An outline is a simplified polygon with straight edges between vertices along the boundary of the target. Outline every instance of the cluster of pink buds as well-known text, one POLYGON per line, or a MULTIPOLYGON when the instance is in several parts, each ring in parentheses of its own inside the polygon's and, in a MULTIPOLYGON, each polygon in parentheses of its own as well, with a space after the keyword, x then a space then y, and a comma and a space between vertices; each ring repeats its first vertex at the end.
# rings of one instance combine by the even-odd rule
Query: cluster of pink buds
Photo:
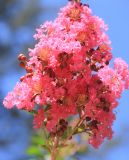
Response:
POLYGON ((110 42, 105 32, 107 28, 102 19, 96 16, 93 16, 91 10, 88 5, 81 4, 79 1, 70 1, 66 7, 62 8, 57 18, 52 22, 47 22, 40 27, 34 37, 38 42, 33 49, 29 49, 29 56, 28 60, 23 54, 19 55, 20 66, 26 70, 26 75, 20 78, 20 82, 17 83, 13 91, 9 93, 3 102, 6 108, 11 109, 14 105, 19 109, 28 111, 34 113, 34 127, 37 128, 45 127, 50 135, 50 137, 56 136, 61 138, 68 127, 70 125, 68 120, 70 116, 78 117, 78 122, 71 135, 68 135, 69 139, 72 134, 78 133, 77 128, 82 126, 82 132, 85 132, 89 134, 89 143, 96 147, 97 147, 102 143, 105 138, 111 139, 113 134, 112 127, 113 122, 115 119, 114 109, 118 104, 117 100, 125 88, 128 89, 129 85, 129 71, 128 66, 122 59, 117 58, 114 63, 114 69, 109 67, 109 63, 112 57, 110 42))

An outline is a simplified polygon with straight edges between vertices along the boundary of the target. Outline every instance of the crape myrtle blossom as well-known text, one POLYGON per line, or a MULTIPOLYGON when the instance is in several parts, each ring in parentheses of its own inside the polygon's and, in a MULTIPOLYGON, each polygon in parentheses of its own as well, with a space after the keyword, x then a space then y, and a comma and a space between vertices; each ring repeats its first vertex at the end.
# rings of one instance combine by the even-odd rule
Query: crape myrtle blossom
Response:
POLYGON ((121 93, 125 88, 128 89, 128 85, 129 73, 128 66, 121 58, 117 58, 116 60, 115 58, 114 65, 114 69, 113 69, 108 66, 107 66, 102 69, 100 69, 98 73, 99 77, 101 77, 102 81, 109 86, 111 91, 112 91, 114 96, 117 98, 119 98, 121 95, 121 93))
POLYGON ((67 131, 68 119, 71 116, 79 115, 80 121, 83 126, 84 132, 89 133, 89 143, 97 148, 102 143, 105 138, 111 139, 113 134, 112 125, 116 117, 113 111, 118 105, 117 99, 120 98, 122 92, 125 88, 128 89, 129 85, 129 71, 128 66, 121 58, 117 58, 114 62, 114 67, 113 69, 109 67, 109 63, 112 57, 110 42, 105 32, 108 29, 101 18, 92 15, 91 9, 86 5, 76 2, 69 2, 67 6, 61 9, 61 10, 54 22, 47 22, 40 27, 34 37, 38 41, 34 48, 35 49, 29 49, 29 56, 28 60, 23 54, 19 55, 20 66, 26 70, 26 74, 20 78, 20 82, 17 83, 13 91, 9 93, 3 102, 6 108, 11 109, 14 105, 19 109, 25 110, 30 112, 35 110, 34 119, 34 128, 40 128, 45 126, 50 135, 55 135, 60 137, 64 134, 60 130, 67 131))

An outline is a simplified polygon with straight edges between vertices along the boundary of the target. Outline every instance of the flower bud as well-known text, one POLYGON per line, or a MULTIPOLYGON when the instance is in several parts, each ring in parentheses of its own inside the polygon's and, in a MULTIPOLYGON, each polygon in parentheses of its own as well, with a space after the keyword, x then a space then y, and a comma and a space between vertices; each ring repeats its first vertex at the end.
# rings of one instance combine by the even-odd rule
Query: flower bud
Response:
POLYGON ((24 80, 25 76, 22 76, 20 79, 21 82, 24 80))
POLYGON ((19 54, 18 59, 20 61, 26 61, 26 56, 23 54, 19 54))
POLYGON ((24 62, 20 62, 19 66, 20 64, 20 67, 25 68, 26 64, 24 62))
POLYGON ((33 76, 33 73, 27 73, 26 77, 29 78, 33 76))
POLYGON ((33 71, 33 70, 30 66, 26 66, 25 68, 27 73, 32 73, 33 71))

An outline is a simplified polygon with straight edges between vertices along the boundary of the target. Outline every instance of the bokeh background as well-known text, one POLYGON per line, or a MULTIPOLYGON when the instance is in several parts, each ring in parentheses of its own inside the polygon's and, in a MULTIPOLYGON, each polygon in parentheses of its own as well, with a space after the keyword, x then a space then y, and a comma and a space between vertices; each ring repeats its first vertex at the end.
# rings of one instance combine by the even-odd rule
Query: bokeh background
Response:
MULTIPOLYGON (((27 54, 27 49, 33 47, 36 42, 34 41, 33 37, 36 28, 46 20, 52 20, 56 17, 60 7, 62 7, 67 4, 67 0, 0 0, 0 160, 30 160, 29 156, 26 154, 26 150, 30 143, 30 140, 33 132, 32 127, 32 117, 24 112, 19 111, 15 109, 11 110, 7 110, 3 107, 2 102, 8 91, 11 91, 16 83, 19 79, 19 77, 23 75, 24 71, 19 67, 17 59, 18 54, 22 52, 27 54)), ((102 0, 88 0, 90 1, 83 0, 84 3, 89 3, 93 11, 93 14, 97 15, 104 19, 109 28, 108 34, 112 43, 113 53, 114 57, 122 57, 129 65, 129 0, 110 0, 106 1, 102 0)), ((125 91, 119 101, 119 107, 115 110, 117 118, 113 126, 114 133, 114 137, 111 142, 106 141, 98 150, 96 150, 89 146, 88 147, 85 154, 81 155, 76 154, 74 158, 81 160, 125 160, 129 159, 129 101, 129 91, 125 91)))

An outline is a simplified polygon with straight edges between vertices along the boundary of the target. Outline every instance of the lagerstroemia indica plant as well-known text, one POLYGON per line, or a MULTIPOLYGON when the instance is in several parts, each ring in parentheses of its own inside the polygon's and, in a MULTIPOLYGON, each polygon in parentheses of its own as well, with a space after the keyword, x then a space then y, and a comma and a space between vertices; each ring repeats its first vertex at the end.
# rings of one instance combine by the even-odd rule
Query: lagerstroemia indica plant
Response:
POLYGON ((29 58, 22 54, 18 56, 20 62, 20 66, 26 70, 25 76, 21 77, 19 82, 16 85, 13 91, 9 92, 3 103, 6 108, 10 109, 14 106, 21 110, 25 110, 34 114, 34 128, 38 129, 41 128, 46 132, 47 140, 46 146, 50 150, 51 156, 51 160, 55 160, 60 146, 66 145, 69 140, 74 134, 85 133, 89 134, 89 142, 93 147, 98 148, 105 138, 110 140, 113 134, 112 125, 116 117, 113 111, 118 105, 117 101, 120 97, 123 90, 129 88, 129 72, 128 65, 120 58, 115 59, 113 69, 109 67, 109 63, 112 57, 110 42, 107 35, 105 33, 108 27, 104 24, 103 20, 96 16, 93 16, 91 10, 87 4, 83 4, 76 0, 68 2, 68 5, 62 8, 57 18, 52 22, 46 22, 45 24, 41 25, 34 37, 38 42, 33 49, 29 49, 29 58), (72 127, 69 122, 71 117, 77 119, 77 123, 72 127))

